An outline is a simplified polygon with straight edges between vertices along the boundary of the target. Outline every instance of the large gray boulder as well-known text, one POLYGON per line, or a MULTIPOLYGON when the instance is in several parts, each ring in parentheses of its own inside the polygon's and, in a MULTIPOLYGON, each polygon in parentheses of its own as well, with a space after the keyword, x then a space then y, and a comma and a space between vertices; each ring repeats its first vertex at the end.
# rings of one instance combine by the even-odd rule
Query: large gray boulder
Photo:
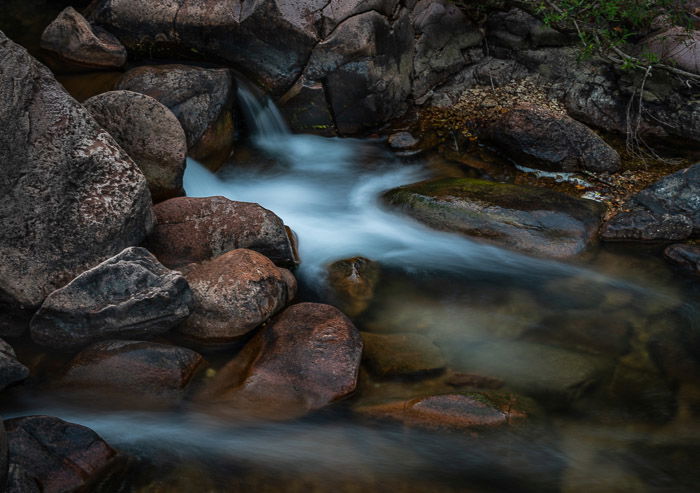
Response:
POLYGON ((86 71, 103 69, 110 70, 118 70, 126 64, 127 58, 127 52, 123 45, 112 35, 103 29, 91 26, 83 16, 72 7, 66 7, 53 22, 46 27, 41 37, 41 47, 46 54, 47 61, 56 71, 86 71))
POLYGON ((625 211, 619 213, 608 221, 601 230, 601 237, 606 240, 616 241, 639 240, 682 240, 687 238, 700 236, 700 163, 665 177, 633 196, 625 205, 625 211))
MULTIPOLYGON (((0 205, 0 221, 3 231, 0 241, 0 305, 3 315, 10 314, 17 321, 16 309, 35 309, 50 292, 64 285, 78 274, 129 246, 141 243, 153 225, 150 194, 143 174, 112 137, 97 124, 86 109, 69 96, 46 68, 35 60, 22 48, 0 33, 0 124, 0 193, 4 199, 0 205)), ((15 327, 5 319, 0 325, 0 333, 20 332, 24 327, 15 327)))
POLYGON ((16 355, 12 347, 0 338, 0 390, 3 390, 7 386, 25 379, 29 374, 29 370, 17 360, 16 355))
POLYGON ((190 313, 192 302, 192 293, 186 280, 179 272, 169 270, 162 265, 146 249, 135 247, 126 250, 78 276, 66 286, 50 294, 32 319, 30 327, 33 340, 39 344, 54 348, 70 348, 112 338, 140 338, 152 336, 166 332, 186 318, 190 313))
POLYGON ((124 90, 107 92, 90 98, 83 103, 95 119, 119 144, 137 164, 147 179, 153 201, 158 202, 177 196, 185 195, 182 184, 187 150, 187 141, 183 128, 174 114, 165 106, 150 96, 124 90))
POLYGON ((181 124, 186 136, 189 155, 203 161, 214 160, 221 162, 226 158, 232 149, 234 135, 232 111, 235 97, 235 85, 230 69, 206 69, 201 67, 184 65, 161 65, 159 66, 141 66, 128 71, 117 85, 117 89, 136 92, 147 95, 157 100, 172 111, 181 124))

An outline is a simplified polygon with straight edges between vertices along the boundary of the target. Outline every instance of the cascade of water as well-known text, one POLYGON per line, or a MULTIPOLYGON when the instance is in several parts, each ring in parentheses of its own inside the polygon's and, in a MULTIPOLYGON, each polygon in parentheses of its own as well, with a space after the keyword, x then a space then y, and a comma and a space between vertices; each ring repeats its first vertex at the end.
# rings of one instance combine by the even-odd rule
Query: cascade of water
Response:
POLYGON ((267 138, 289 134, 290 133, 285 121, 279 110, 269 96, 263 95, 258 96, 249 84, 239 79, 238 84, 238 99, 247 121, 253 133, 256 137, 267 138))

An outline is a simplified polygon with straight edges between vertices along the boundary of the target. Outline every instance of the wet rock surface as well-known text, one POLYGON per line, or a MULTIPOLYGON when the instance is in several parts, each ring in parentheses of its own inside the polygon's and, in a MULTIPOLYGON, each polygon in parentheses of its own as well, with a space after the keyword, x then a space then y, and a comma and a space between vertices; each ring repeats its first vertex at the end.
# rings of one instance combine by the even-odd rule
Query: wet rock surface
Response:
POLYGON ((266 257, 254 251, 245 249, 237 249, 225 253, 212 260, 189 266, 185 271, 185 275, 192 289, 194 301, 192 313, 177 330, 190 341, 207 346, 226 346, 238 340, 280 311, 295 294, 290 293, 287 276, 266 257))
POLYGON ((218 164, 226 158, 232 149, 234 135, 232 113, 235 91, 235 84, 229 69, 208 69, 195 66, 179 65, 138 66, 127 72, 117 85, 117 89, 142 93, 155 99, 171 110, 180 122, 186 136, 189 155, 198 160, 208 161, 215 158, 218 164))
POLYGON ((297 260, 293 247, 282 220, 272 212, 256 204, 232 201, 222 197, 192 198, 187 197, 170 199, 157 205, 154 209, 158 223, 147 241, 147 247, 167 267, 178 268, 188 264, 210 259, 234 249, 245 248, 257 251, 281 266, 293 266, 297 260))
POLYGON ((113 472, 119 461, 118 453, 113 449, 94 432, 88 428, 53 417, 45 416, 28 416, 9 420, 5 422, 9 447, 9 458, 11 477, 8 493, 23 493, 27 491, 38 491, 49 493, 76 491, 90 491, 113 472))
POLYGON ((5 198, 0 206, 0 222, 4 226, 0 242, 0 304, 31 309, 37 307, 49 293, 64 285, 78 274, 129 246, 139 244, 152 227, 151 201, 145 178, 133 162, 107 133, 92 119, 87 110, 66 94, 47 69, 31 58, 27 52, 0 33, 0 99, 5 102, 0 106, 0 121, 5 122, 0 139, 0 160, 2 167, 0 190, 5 198))
POLYGON ((4 489, 7 481, 8 465, 8 450, 7 439, 3 421, 0 417, 0 489, 4 489))
POLYGON ((83 350, 71 360, 56 383, 61 389, 90 397, 108 400, 113 405, 115 399, 123 403, 128 403, 129 407, 162 403, 175 403, 183 396, 196 373, 204 367, 205 361, 201 355, 189 349, 158 343, 139 341, 107 341, 94 344, 83 350))
POLYGON ((389 204, 436 229, 456 232, 472 237, 531 254, 559 258, 574 256, 584 251, 594 241, 602 212, 602 205, 591 201, 573 198, 549 190, 470 179, 458 179, 446 178, 406 186, 391 190, 384 195, 384 200, 389 204))
POLYGON ((126 64, 127 58, 126 50, 119 40, 104 29, 90 25, 84 17, 72 7, 67 7, 58 16, 44 31, 41 38, 41 48, 50 54, 47 61, 54 70, 61 71, 86 71, 99 69, 110 70, 120 69, 126 64))
POLYGON ((66 286, 50 294, 32 319, 30 329, 33 340, 42 345, 58 349, 75 347, 106 339, 119 338, 149 337, 166 332, 189 316, 192 303, 192 293, 185 278, 178 272, 169 270, 162 265, 145 248, 131 247, 77 277, 66 286))
POLYGON ((334 262, 328 268, 328 282, 331 296, 339 308, 347 315, 353 317, 358 315, 365 311, 373 299, 376 285, 379 280, 380 272, 380 266, 377 262, 361 257, 357 257, 334 262))
POLYGON ((156 203, 173 197, 185 195, 182 184, 187 148, 186 136, 179 121, 169 109, 149 96, 129 91, 111 91, 90 98, 83 103, 93 117, 117 142, 129 155, 139 167, 147 179, 152 199, 156 203))
POLYGON ((501 151, 519 164, 540 169, 570 172, 580 171, 605 172, 617 171, 620 166, 620 155, 589 128, 567 116, 536 105, 526 103, 515 106, 490 123, 481 134, 501 151))
POLYGON ((444 369, 446 362, 439 348, 427 337, 417 334, 400 334, 382 335, 363 332, 362 336, 364 347, 363 358, 373 373, 379 376, 407 376, 435 372, 444 369))
POLYGON ((469 431, 510 426, 529 418, 530 410, 536 407, 528 399, 507 393, 469 392, 437 395, 375 405, 369 405, 355 408, 360 415, 380 419, 395 420, 407 426, 441 430, 469 431))
POLYGON ((629 240, 681 240, 691 237, 700 236, 700 163, 669 175, 663 178, 630 198, 626 205, 627 210, 616 215, 605 224, 601 230, 601 238, 614 241, 629 240))
POLYGON ((12 384, 23 380, 29 376, 29 369, 26 367, 17 360, 16 355, 12 347, 2 339, 0 339, 0 391, 12 384))
POLYGON ((700 245, 694 244, 675 244, 667 247, 664 251, 665 258, 679 267, 688 272, 693 274, 700 275, 700 245))
POLYGON ((197 398, 203 404, 214 405, 215 412, 234 417, 246 417, 270 419, 291 419, 321 408, 352 393, 356 387, 362 349, 362 342, 359 332, 346 316, 332 306, 312 303, 301 303, 288 308, 260 331, 231 362, 220 371, 197 398))

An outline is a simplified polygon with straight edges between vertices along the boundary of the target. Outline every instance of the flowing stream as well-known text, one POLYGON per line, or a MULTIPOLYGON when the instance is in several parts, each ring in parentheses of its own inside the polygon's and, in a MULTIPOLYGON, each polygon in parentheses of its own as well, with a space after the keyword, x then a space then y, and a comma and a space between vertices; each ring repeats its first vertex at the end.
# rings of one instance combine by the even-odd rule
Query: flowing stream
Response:
POLYGON ((103 402, 77 405, 50 391, 17 391, 0 408, 4 417, 45 413, 90 427, 116 447, 134 456, 127 492, 254 491, 692 491, 698 480, 700 389, 691 378, 679 381, 673 358, 682 363, 682 352, 664 354, 666 341, 679 339, 681 348, 693 345, 698 328, 698 288, 669 269, 654 252, 599 249, 582 262, 570 263, 538 259, 430 229, 382 207, 379 195, 386 190, 433 176, 435 172, 420 159, 400 160, 377 141, 292 135, 274 105, 241 84, 238 95, 253 134, 248 162, 237 161, 215 174, 189 159, 184 181, 188 196, 223 195, 233 200, 257 202, 280 216, 298 235, 301 264, 297 272, 308 298, 326 302, 325 271, 329 262, 360 255, 381 263, 383 276, 368 311, 353 320, 361 330, 423 334, 439 348, 445 358, 447 373, 419 379, 382 380, 363 373, 359 395, 322 413, 295 422, 249 425, 231 423, 194 411, 114 410, 103 402), (491 376, 507 389, 534 397, 542 419, 525 429, 496 432, 478 437, 436 433, 365 422, 353 416, 351 407, 390 396, 408 397, 450 390, 448 375, 491 376))

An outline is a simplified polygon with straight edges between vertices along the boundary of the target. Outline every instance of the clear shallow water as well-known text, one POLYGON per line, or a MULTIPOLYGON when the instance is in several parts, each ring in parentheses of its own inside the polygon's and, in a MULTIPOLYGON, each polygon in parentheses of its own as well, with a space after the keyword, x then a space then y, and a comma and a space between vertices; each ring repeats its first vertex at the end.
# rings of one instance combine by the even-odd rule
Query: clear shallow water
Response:
MULTIPOLYGON (((215 174, 189 160, 184 184, 189 196, 223 195, 235 200, 257 202, 275 212, 298 234, 302 263, 297 274, 313 299, 326 301, 325 267, 334 260, 360 255, 379 261, 383 269, 372 303, 354 322, 364 332, 421 334, 439 348, 445 359, 446 372, 414 379, 382 379, 363 368, 358 394, 317 415, 293 422, 254 425, 221 420, 187 407, 166 412, 145 408, 115 409, 98 395, 90 405, 69 403, 65 395, 45 388, 20 387, 4 393, 0 409, 4 417, 48 413, 92 428, 114 446, 134 457, 123 492, 263 491, 694 491, 698 480, 700 395, 695 367, 699 315, 697 285, 670 269, 653 251, 610 248, 597 250, 575 264, 536 259, 431 229, 382 208, 378 197, 384 190, 430 177, 433 171, 419 160, 400 162, 378 142, 288 134, 273 107, 248 96, 249 125, 259 130, 252 152, 215 174), (464 390, 447 382, 457 372, 483 375, 501 380, 505 389, 533 397, 541 409, 539 417, 526 427, 478 436, 424 431, 363 420, 352 413, 354 408, 367 403, 464 390)), ((228 354, 208 355, 215 369, 226 361, 228 354)), ((32 350, 21 349, 31 361, 32 350)))

